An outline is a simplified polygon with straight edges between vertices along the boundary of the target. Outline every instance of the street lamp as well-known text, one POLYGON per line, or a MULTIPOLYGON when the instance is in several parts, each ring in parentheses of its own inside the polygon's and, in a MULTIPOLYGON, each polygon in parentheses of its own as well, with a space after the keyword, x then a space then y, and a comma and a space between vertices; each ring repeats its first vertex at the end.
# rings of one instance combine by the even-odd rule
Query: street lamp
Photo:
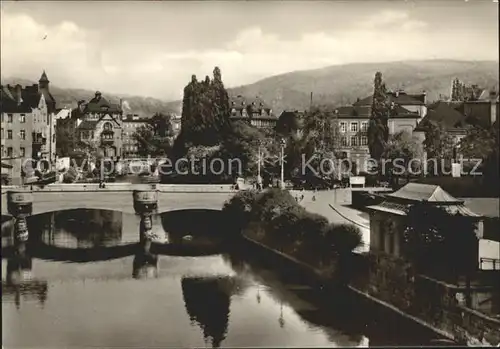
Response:
POLYGON ((257 183, 257 189, 259 190, 263 189, 261 187, 262 183, 261 170, 261 162, 262 156, 261 147, 262 143, 259 139, 258 146, 258 157, 257 162, 258 166, 257 183))
POLYGON ((284 150, 286 143, 285 139, 283 137, 280 142, 281 150, 281 174, 280 187, 281 189, 285 189, 284 176, 284 150))

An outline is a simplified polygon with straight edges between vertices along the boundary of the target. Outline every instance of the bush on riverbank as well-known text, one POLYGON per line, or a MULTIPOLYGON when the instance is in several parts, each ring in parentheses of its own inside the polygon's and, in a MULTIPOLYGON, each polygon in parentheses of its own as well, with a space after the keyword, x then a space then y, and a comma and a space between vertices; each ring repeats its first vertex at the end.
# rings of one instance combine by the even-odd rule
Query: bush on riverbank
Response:
POLYGON ((270 247, 296 258, 319 269, 331 268, 339 258, 343 259, 362 243, 361 231, 356 226, 347 224, 332 224, 323 216, 309 212, 299 205, 289 192, 273 188, 260 193, 253 191, 243 191, 238 193, 225 204, 223 210, 227 221, 233 228, 238 229, 245 235, 266 244, 270 247))

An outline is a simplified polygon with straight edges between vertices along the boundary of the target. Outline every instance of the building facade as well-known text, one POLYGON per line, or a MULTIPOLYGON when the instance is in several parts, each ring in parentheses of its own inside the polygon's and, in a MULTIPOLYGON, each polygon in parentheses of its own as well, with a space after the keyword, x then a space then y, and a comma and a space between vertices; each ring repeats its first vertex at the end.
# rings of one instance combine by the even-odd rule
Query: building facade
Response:
POLYGON ((231 114, 230 119, 234 121, 239 120, 244 121, 257 128, 264 129, 274 129, 278 120, 278 118, 272 113, 272 109, 256 96, 256 99, 249 103, 240 95, 236 97, 232 98, 230 107, 231 109, 231 114))
POLYGON ((111 103, 103 97, 98 90, 90 101, 86 102, 82 100, 78 102, 78 106, 71 111, 70 115, 65 118, 60 119, 59 126, 72 135, 72 150, 86 152, 93 151, 97 151, 105 157, 115 159, 122 156, 123 148, 123 132, 122 109, 120 105, 111 103))
POLYGON ((21 168, 26 159, 32 159, 36 161, 44 160, 54 164, 56 153, 56 120, 55 116, 56 108, 56 102, 49 89, 49 81, 44 70, 38 84, 23 87, 19 84, 15 86, 8 85, 0 87, 1 99, 0 103, 1 115, 1 150, 2 162, 12 165, 12 178, 15 183, 21 178, 21 168))
POLYGON ((138 157, 138 144, 136 139, 134 135, 140 127, 144 127, 148 125, 150 121, 150 118, 141 117, 137 114, 128 114, 122 118, 123 132, 123 157, 125 158, 138 157))
MULTIPOLYGON (((369 157, 368 137, 367 133, 371 112, 372 96, 356 101, 352 106, 346 106, 336 109, 334 114, 339 126, 340 139, 339 144, 339 149, 347 158, 356 163, 356 168, 357 172, 363 172, 368 170, 366 161, 369 157)), ((425 104, 425 93, 417 95, 411 95, 407 94, 403 91, 389 92, 389 100, 391 104, 391 112, 388 120, 389 134, 395 134, 402 131, 405 131, 411 134, 420 122, 427 114, 427 108, 425 104)))

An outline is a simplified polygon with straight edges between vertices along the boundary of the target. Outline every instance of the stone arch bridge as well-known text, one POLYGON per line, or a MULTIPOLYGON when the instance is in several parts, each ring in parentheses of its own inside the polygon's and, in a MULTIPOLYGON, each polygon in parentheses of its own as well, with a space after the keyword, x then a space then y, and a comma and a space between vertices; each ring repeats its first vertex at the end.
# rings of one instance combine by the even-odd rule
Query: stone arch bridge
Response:
MULTIPOLYGON (((100 189, 87 186, 85 187, 71 188, 67 187, 47 188, 33 191, 33 214, 39 214, 48 212, 75 209, 97 209, 114 210, 131 213, 135 213, 133 203, 133 195, 134 185, 127 188, 110 186, 104 189, 100 189)), ((158 188, 158 213, 185 210, 221 210, 225 202, 236 193, 227 186, 186 186, 178 187, 170 185, 158 188)), ((1 201, 2 199, 1 211, 2 215, 8 215, 7 208, 7 188, 2 188, 1 201)))

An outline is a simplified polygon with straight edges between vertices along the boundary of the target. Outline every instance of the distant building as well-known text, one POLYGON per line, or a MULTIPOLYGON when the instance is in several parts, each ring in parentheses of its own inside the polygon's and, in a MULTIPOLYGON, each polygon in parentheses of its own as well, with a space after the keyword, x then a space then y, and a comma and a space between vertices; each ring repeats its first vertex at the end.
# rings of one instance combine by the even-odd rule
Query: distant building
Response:
POLYGON ((56 120, 55 116, 56 108, 56 102, 49 89, 49 81, 44 70, 37 84, 23 87, 19 84, 15 86, 10 85, 0 86, 1 134, 1 153, 2 161, 13 166, 13 182, 20 180, 21 166, 25 159, 39 160, 44 159, 54 163, 56 151, 56 138, 55 134, 56 120))
POLYGON ((181 131, 181 115, 175 114, 170 115, 172 116, 171 120, 173 133, 174 133, 174 138, 178 136, 181 131))
MULTIPOLYGON (((340 134, 339 150, 348 158, 359 163, 358 171, 366 171, 366 161, 369 157, 368 137, 367 133, 371 111, 373 97, 369 96, 354 103, 353 105, 337 108, 334 115, 338 122, 340 134)), ((391 105, 390 115, 388 119, 389 134, 395 134, 402 131, 407 131, 410 135, 423 118, 427 115, 426 98, 426 93, 410 95, 403 91, 397 91, 395 92, 389 92, 389 101, 391 105)))
POLYGON ((138 144, 136 139, 134 135, 140 127, 144 127, 149 124, 150 118, 140 116, 137 114, 128 114, 122 118, 123 128, 123 157, 134 157, 138 156, 138 144))
POLYGON ((123 146, 122 135, 123 126, 122 117, 122 110, 120 105, 111 103, 105 99, 98 90, 89 102, 79 101, 77 108, 73 109, 68 117, 61 119, 59 127, 64 128, 73 135, 73 150, 86 151, 90 149, 101 150, 103 156, 111 158, 116 158, 122 156, 122 150, 123 146))
POLYGON ((256 96, 256 99, 249 103, 240 95, 236 97, 232 98, 230 105, 231 111, 230 119, 234 121, 239 120, 244 121, 257 128, 268 129, 273 129, 276 125, 278 118, 272 113, 272 109, 256 96))

